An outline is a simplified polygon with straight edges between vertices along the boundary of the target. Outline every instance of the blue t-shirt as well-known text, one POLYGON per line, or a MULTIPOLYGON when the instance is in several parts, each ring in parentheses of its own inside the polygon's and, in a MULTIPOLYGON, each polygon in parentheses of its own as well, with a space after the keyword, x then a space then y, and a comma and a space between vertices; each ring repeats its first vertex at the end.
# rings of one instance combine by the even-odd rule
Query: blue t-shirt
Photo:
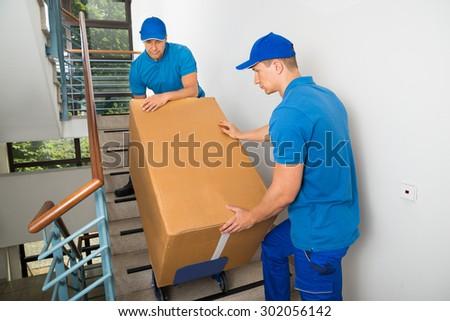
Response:
POLYGON ((348 126, 347 114, 344 106, 334 93, 323 87, 316 85, 311 77, 299 77, 291 82, 286 89, 282 101, 273 111, 269 124, 269 129, 275 161, 280 164, 304 164, 303 181, 299 192, 294 202, 289 205, 288 212, 291 223, 291 238, 295 247, 301 249, 318 251, 339 249, 351 245, 359 236, 359 208, 356 175, 348 126))
MULTIPOLYGON (((190 50, 185 46, 179 44, 167 42, 164 53, 161 59, 154 61, 145 51, 138 56, 131 64, 129 79, 131 93, 135 96, 141 96, 146 94, 146 87, 150 89, 156 94, 183 89, 182 77, 189 74, 197 71, 196 62, 190 50)), ((203 97, 205 94, 202 88, 198 85, 198 97, 203 97)))

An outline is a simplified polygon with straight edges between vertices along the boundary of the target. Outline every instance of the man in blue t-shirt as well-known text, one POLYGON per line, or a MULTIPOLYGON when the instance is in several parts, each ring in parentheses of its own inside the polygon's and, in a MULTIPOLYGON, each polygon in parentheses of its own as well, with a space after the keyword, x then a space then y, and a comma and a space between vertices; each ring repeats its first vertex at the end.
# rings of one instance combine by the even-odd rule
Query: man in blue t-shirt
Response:
POLYGON ((249 132, 242 132, 229 122, 223 121, 219 124, 223 132, 236 139, 262 141, 270 137, 275 163, 272 182, 261 202, 255 207, 249 210, 227 205, 234 214, 221 228, 222 233, 233 233, 250 228, 255 224, 279 213, 287 206, 289 218, 274 228, 265 238, 262 244, 262 259, 266 300, 290 300, 289 256, 293 255, 295 264, 295 287, 300 293, 302 300, 342 300, 342 274, 341 261, 350 246, 359 236, 359 211, 356 175, 345 107, 333 92, 316 84, 311 77, 301 76, 297 65, 293 44, 287 39, 272 32, 256 41, 252 48, 249 60, 236 67, 240 70, 250 68, 255 72, 255 83, 268 94, 278 92, 282 98, 281 103, 274 109, 268 125, 249 132))
MULTIPOLYGON (((165 24, 162 20, 156 17, 149 17, 143 23, 140 32, 141 38, 145 46, 145 51, 134 60, 131 65, 129 78, 130 88, 133 98, 142 99, 146 99, 142 107, 144 111, 153 112, 165 105, 168 101, 176 100, 188 97, 202 97, 206 95, 198 83, 196 62, 191 52, 186 46, 174 43, 167 42, 167 36, 165 24), (153 91, 154 95, 147 97, 146 93, 147 88, 153 91)), ((124 187, 120 188, 115 191, 116 196, 120 197, 129 195, 134 193, 133 187, 130 179, 128 183, 124 187)))

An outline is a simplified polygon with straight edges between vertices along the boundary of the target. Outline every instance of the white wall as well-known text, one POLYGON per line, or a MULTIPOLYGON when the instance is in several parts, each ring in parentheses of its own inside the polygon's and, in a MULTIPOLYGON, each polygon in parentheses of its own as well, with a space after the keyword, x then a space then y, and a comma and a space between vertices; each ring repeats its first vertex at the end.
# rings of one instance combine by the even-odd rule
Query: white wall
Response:
POLYGON ((0 283, 8 279, 7 266, 7 262, 6 257, 7 249, 5 248, 0 248, 0 283))
MULTIPOLYGON (((157 1, 132 0, 134 48, 143 51, 138 32, 144 17, 155 15, 166 21, 170 40, 189 45, 197 60, 200 81, 208 96, 215 96, 229 118, 245 130, 267 123, 273 108, 281 98, 275 96, 267 97, 253 84, 251 71, 238 72, 233 67, 245 60, 254 41, 261 36, 271 31, 283 34, 294 42, 303 75, 313 75, 317 82, 335 91, 344 102, 350 115, 353 144, 358 167, 361 204, 361 238, 345 258, 345 298, 355 300, 379 300, 450 299, 450 280, 447 275, 450 268, 450 214, 449 188, 445 185, 450 181, 450 132, 448 125, 450 118, 449 82, 450 68, 450 2, 446 0, 384 0, 362 1, 352 0, 242 1, 174 0, 157 1), (399 198, 401 181, 415 184, 418 189, 418 200, 414 203, 399 198)), ((266 181, 270 176, 270 168, 262 168, 266 181)))
POLYGON ((0 143, 0 174, 9 173, 9 168, 7 150, 7 145, 4 143, 0 143))
MULTIPOLYGON (((42 233, 30 234, 27 230, 28 223, 32 220, 42 205, 45 200, 52 200, 55 204, 63 199, 89 180, 91 176, 90 168, 86 167, 61 170, 52 170, 30 173, 14 173, 0 176, 0 248, 38 240, 42 240, 42 233)), ((87 200, 78 205, 67 213, 63 218, 70 232, 73 232, 87 223, 95 217, 95 209, 93 196, 90 196, 87 200)))
POLYGON ((42 140, 60 137, 59 105, 57 103, 58 94, 53 79, 54 70, 45 53, 45 37, 41 29, 41 23, 40 8, 37 0, 1 0, 0 5, 0 37, 1 41, 0 60, 0 142, 11 142, 33 140, 42 140))

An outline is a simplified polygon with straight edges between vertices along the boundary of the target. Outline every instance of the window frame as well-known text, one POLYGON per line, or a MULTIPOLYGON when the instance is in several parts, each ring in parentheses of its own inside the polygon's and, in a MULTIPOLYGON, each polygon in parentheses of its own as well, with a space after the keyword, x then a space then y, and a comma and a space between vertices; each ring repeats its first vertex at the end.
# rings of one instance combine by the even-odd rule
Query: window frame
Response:
MULTIPOLYGON (((109 20, 87 19, 85 20, 87 29, 91 28, 96 28, 119 29, 128 29, 129 50, 133 50, 132 24, 131 15, 131 0, 118 0, 125 3, 125 21, 109 20)), ((72 0, 62 0, 62 7, 67 10, 71 12, 72 0)))
MULTIPOLYGON (((9 173, 19 172, 16 170, 20 168, 25 168, 41 166, 44 167, 57 165, 61 165, 74 164, 70 167, 78 167, 90 164, 90 157, 82 157, 81 149, 80 138, 73 138, 74 142, 74 150, 75 158, 62 159, 56 160, 36 161, 28 162, 24 162, 18 163, 14 162, 13 147, 13 143, 11 142, 7 143, 7 151, 9 167, 9 173)), ((35 172, 39 172, 42 170, 36 170, 35 172)), ((47 168, 42 171, 48 170, 47 168)))
MULTIPOLYGON (((89 164, 90 162, 90 157, 81 157, 81 151, 80 138, 74 138, 74 144, 75 158, 68 159, 26 162, 18 163, 14 162, 13 149, 13 142, 7 143, 7 152, 9 168, 10 173, 18 172, 18 168, 38 167, 37 166, 45 167, 57 165, 64 165, 71 164, 71 167, 77 167, 89 164)), ((109 20, 86 19, 86 28, 93 28, 119 29, 128 31, 129 50, 132 51, 133 49, 132 22, 131 17, 131 0, 118 0, 125 3, 125 21, 109 20)), ((63 8, 71 12, 72 0, 62 0, 61 3, 63 8)), ((101 97, 110 97, 112 93, 97 93, 96 96, 101 97)), ((122 96, 129 97, 130 94, 117 93, 113 96, 122 96)), ((40 172, 40 170, 36 170, 35 172, 40 172)), ((95 58, 99 60, 103 58, 95 58)), ((42 171, 48 170, 47 168, 42 171)), ((128 58, 122 58, 125 60, 128 58)))

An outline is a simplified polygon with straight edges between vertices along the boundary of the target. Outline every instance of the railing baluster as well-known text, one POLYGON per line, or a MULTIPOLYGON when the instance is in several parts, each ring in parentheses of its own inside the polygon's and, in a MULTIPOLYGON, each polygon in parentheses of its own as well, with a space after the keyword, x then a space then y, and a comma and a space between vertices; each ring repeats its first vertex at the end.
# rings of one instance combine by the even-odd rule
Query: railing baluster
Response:
POLYGON ((82 234, 84 231, 88 230, 92 227, 93 227, 100 222, 100 221, 105 218, 99 217, 98 217, 92 221, 84 226, 68 237, 64 239, 64 240, 54 244, 51 249, 47 250, 46 252, 42 253, 39 255, 39 259, 45 258, 46 257, 52 253, 52 251, 54 251, 62 247, 71 241, 73 241, 77 236, 82 234))
MULTIPOLYGON (((51 49, 54 58, 58 58, 57 65, 60 75, 61 91, 63 92, 64 112, 67 116, 68 110, 67 106, 69 94, 73 99, 69 102, 74 106, 78 103, 86 105, 89 135, 89 143, 92 171, 92 179, 56 205, 49 201, 45 203, 30 223, 28 227, 29 232, 34 233, 44 230, 44 237, 45 245, 38 259, 53 257, 50 269, 46 277, 43 288, 44 291, 53 288, 52 300, 77 300, 87 296, 88 292, 100 284, 104 284, 106 300, 114 300, 115 296, 113 282, 108 221, 105 196, 102 187, 104 183, 96 121, 96 113, 92 79, 92 70, 100 71, 110 67, 101 68, 95 67, 91 70, 87 44, 86 28, 84 14, 80 11, 80 35, 82 51, 82 59, 77 61, 69 54, 64 55, 64 39, 61 34, 51 35, 55 40, 51 49), (95 192, 96 206, 96 218, 70 235, 61 217, 71 209, 95 192), (97 227, 100 247, 83 259, 73 241, 83 233, 93 227, 97 227), (96 256, 101 256, 102 264, 102 276, 87 287, 84 266, 96 256), (84 89, 84 93, 74 90, 73 80, 78 80, 84 89), (78 62, 83 62, 83 80, 80 80, 75 76, 82 70, 77 70, 78 64, 78 62), (68 268, 64 262, 64 254, 69 257, 68 268), (70 298, 69 290, 78 292, 70 298), (51 227, 48 235, 46 229, 51 227), (64 247, 69 244, 69 248, 64 247), (69 93, 68 88, 72 89, 69 93)), ((51 32, 70 30, 72 28, 61 28, 61 16, 56 17, 57 11, 61 9, 59 0, 47 0, 51 6, 52 23, 51 32)), ((127 68, 110 68, 116 71, 127 71, 130 61, 110 59, 107 63, 126 63, 127 68)), ((108 85, 97 81, 103 78, 99 75, 96 81, 96 87, 108 85)), ((128 97, 128 92, 115 93, 120 97, 128 97)), ((102 93, 102 97, 109 96, 108 93, 102 93)), ((126 102, 125 98, 117 101, 126 102)), ((112 75, 112 79, 118 79, 112 75)))
MULTIPOLYGON (((49 55, 58 60, 60 66, 64 66, 64 45, 62 36, 63 32, 61 17, 61 5, 60 0, 47 0, 49 13, 49 21, 51 42, 51 46, 48 50, 49 55)), ((64 120, 68 120, 67 105, 67 90, 65 82, 65 68, 60 68, 61 79, 60 84, 61 84, 60 88, 61 92, 62 108, 61 118, 64 120)))
MULTIPOLYGON (((63 248, 57 248, 53 253, 53 258, 55 261, 55 271, 56 275, 61 275, 65 273, 65 269, 63 252, 63 248)), ((67 279, 65 278, 58 281, 58 299, 61 301, 66 301, 69 297, 67 283, 67 279)), ((52 244, 56 244, 61 237, 60 233, 54 222, 52 227, 53 232, 56 237, 52 240, 52 244)))
MULTIPOLYGON (((100 247, 106 247, 104 254, 106 258, 104 264, 102 264, 103 275, 111 274, 112 269, 111 264, 110 242, 109 233, 108 221, 109 220, 105 219, 98 223, 98 227, 100 247)), ((96 215, 99 217, 107 217, 106 202, 104 194, 103 187, 95 192, 96 206, 96 215)), ((112 278, 109 278, 105 283, 105 299, 109 301, 114 300, 115 296, 113 282, 112 278)))

